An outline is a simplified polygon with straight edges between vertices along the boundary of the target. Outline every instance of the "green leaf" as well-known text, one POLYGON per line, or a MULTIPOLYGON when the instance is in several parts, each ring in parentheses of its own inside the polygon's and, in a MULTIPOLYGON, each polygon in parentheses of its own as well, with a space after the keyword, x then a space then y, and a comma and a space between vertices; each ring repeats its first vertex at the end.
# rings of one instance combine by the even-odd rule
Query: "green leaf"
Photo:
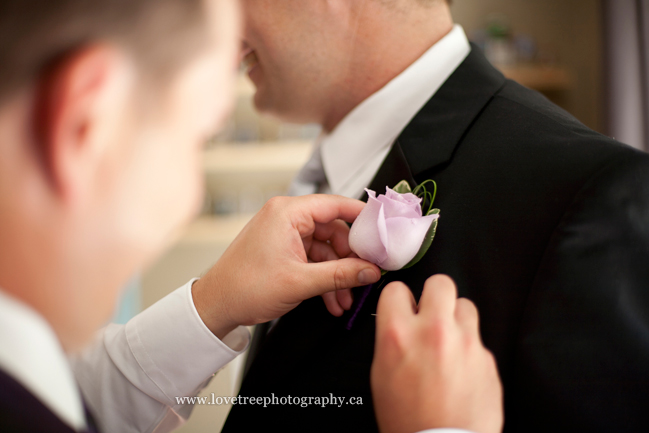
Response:
MULTIPOLYGON (((424 256, 432 244, 433 240, 435 236, 438 224, 439 219, 438 217, 431 225, 418 252, 412 260, 405 266, 401 269, 406 269, 411 267, 418 263, 424 256)), ((429 215, 434 214, 439 214, 439 209, 434 209, 429 212, 429 215)))
POLYGON ((382 276, 386 275, 389 271, 381 269, 381 276, 382 276))
POLYGON ((400 194, 412 193, 412 191, 408 181, 404 180, 401 181, 392 189, 396 192, 400 194))
POLYGON ((429 211, 426 216, 437 214, 440 214, 440 209, 433 209, 429 211))

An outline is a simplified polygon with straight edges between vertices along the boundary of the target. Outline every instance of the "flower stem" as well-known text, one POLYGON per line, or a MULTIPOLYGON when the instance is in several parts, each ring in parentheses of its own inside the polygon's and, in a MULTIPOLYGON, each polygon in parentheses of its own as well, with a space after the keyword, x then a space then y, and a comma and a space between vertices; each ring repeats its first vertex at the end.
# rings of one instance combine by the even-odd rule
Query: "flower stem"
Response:
POLYGON ((362 307, 373 286, 373 284, 371 284, 367 286, 363 292, 354 312, 352 316, 349 320, 346 327, 347 331, 351 330, 356 318, 362 307))
MULTIPOLYGON (((352 328, 356 318, 363 306, 374 284, 366 286, 361 296, 354 312, 352 316, 349 320, 346 326, 346 328, 349 332, 352 328)), ((378 286, 377 291, 381 288, 385 282, 385 280, 381 279, 378 286)))

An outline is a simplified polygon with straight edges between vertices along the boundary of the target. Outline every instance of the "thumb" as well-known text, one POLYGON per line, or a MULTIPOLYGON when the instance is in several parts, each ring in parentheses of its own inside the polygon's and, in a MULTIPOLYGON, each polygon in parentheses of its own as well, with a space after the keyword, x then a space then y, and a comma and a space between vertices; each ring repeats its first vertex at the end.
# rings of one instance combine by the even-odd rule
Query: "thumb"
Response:
POLYGON ((345 258, 325 262, 304 264, 302 269, 304 274, 303 280, 306 282, 305 286, 311 290, 310 296, 312 297, 336 290, 348 289, 375 283, 381 278, 381 273, 379 268, 375 265, 364 260, 356 258, 345 258))

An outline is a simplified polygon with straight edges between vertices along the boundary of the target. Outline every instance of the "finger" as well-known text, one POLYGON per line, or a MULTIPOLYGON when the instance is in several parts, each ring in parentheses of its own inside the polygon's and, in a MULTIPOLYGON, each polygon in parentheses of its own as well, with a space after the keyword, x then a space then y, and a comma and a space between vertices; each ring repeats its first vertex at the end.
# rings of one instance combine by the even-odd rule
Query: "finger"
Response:
POLYGON ((313 262, 322 262, 326 261, 337 260, 341 258, 334 250, 334 248, 328 243, 316 240, 313 240, 307 255, 313 262))
POLYGON ((343 220, 336 220, 329 223, 323 224, 316 224, 313 237, 321 241, 329 241, 338 255, 341 257, 347 257, 352 252, 349 246, 349 234, 350 228, 343 220))
POLYGON ((475 306, 473 302, 465 298, 461 298, 456 301, 455 312, 455 317, 458 324, 461 328, 469 332, 477 332, 479 335, 479 315, 477 307, 475 306))
POLYGON ((342 316, 344 312, 343 308, 339 304, 338 300, 336 296, 337 292, 329 292, 322 295, 323 300, 327 309, 333 316, 338 317, 342 316))
POLYGON ((361 259, 350 259, 346 258, 344 259, 315 263, 301 264, 298 269, 301 274, 300 280, 305 281, 304 288, 310 292, 310 297, 317 296, 331 291, 348 289, 373 283, 379 280, 381 276, 379 268, 375 265, 361 259))
POLYGON ((365 205, 363 202, 345 197, 323 194, 318 194, 293 198, 290 202, 289 216, 290 214, 294 226, 302 236, 313 233, 315 223, 325 224, 335 220, 340 219, 350 223, 354 221, 365 205))
POLYGON ((457 295, 457 290, 454 282, 450 277, 443 275, 436 275, 431 277, 426 281, 419 303, 419 313, 423 315, 437 317, 443 320, 449 320, 454 318, 457 295))
POLYGON ((343 290, 336 291, 336 297, 340 306, 345 310, 350 310, 353 303, 353 295, 351 289, 347 289, 343 290))
POLYGON ((377 328, 386 324, 410 319, 416 314, 417 306, 413 295, 408 286, 401 282, 392 282, 385 287, 380 295, 377 307, 377 328))

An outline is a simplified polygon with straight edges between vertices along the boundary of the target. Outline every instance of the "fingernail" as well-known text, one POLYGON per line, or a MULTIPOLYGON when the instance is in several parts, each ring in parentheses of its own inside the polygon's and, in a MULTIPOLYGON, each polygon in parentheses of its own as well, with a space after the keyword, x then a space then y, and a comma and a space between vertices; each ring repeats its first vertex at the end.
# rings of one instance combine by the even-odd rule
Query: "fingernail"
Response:
POLYGON ((377 274, 373 269, 365 269, 361 271, 360 271, 358 275, 358 280, 361 285, 365 285, 375 283, 380 278, 377 274))

